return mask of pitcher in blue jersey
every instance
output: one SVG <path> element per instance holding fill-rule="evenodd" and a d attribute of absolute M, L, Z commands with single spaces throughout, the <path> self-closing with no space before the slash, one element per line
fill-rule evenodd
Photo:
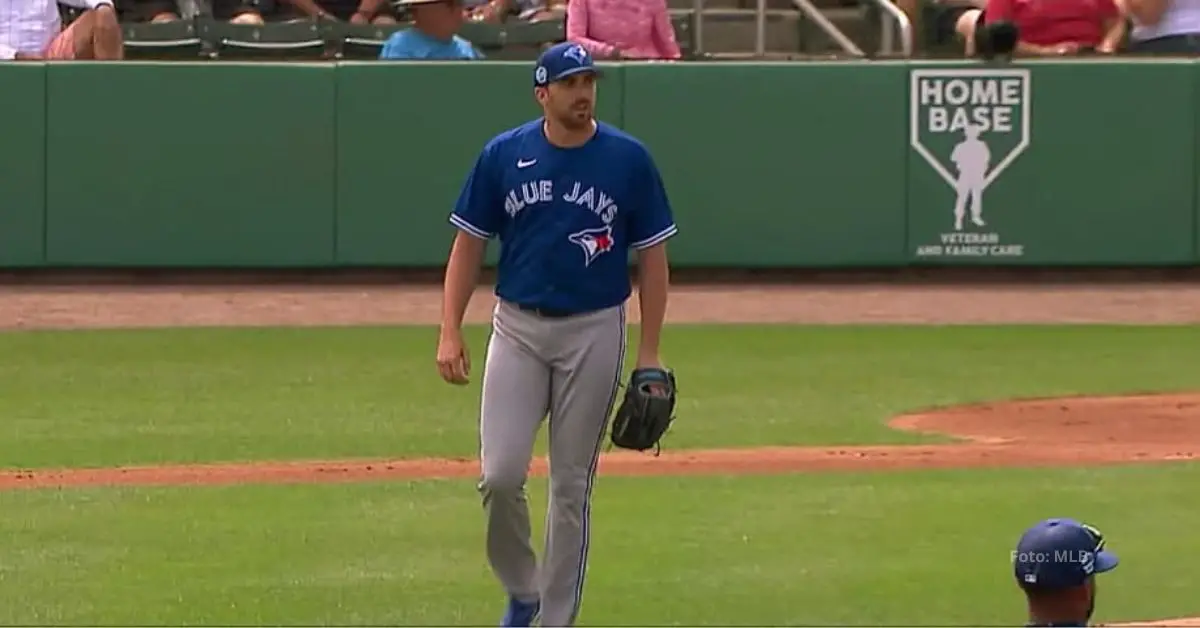
<path fill-rule="evenodd" d="M 660 366 L 659 341 L 668 298 L 669 268 L 665 244 L 677 231 L 666 193 L 652 156 L 639 140 L 593 117 L 599 73 L 588 51 L 569 41 L 545 50 L 533 70 L 534 95 L 544 116 L 503 132 L 486 143 L 468 175 L 449 220 L 458 230 L 447 264 L 437 362 L 443 379 L 465 385 L 471 365 L 461 331 L 463 316 L 477 280 L 487 242 L 495 236 L 501 243 L 491 332 L 484 364 L 480 416 L 481 480 L 478 486 L 486 512 L 486 551 L 491 568 L 510 598 L 502 626 L 530 626 L 540 614 L 543 626 L 573 626 L 580 608 L 588 557 L 590 501 L 599 455 L 623 371 L 626 336 L 625 304 L 631 293 L 629 250 L 637 251 L 641 328 L 637 366 Z M 531 541 L 530 517 L 524 487 L 536 435 L 548 414 L 550 485 L 545 545 L 540 568 Z"/>

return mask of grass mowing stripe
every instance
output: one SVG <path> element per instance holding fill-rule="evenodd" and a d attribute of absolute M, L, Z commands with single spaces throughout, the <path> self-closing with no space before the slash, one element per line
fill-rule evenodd
<path fill-rule="evenodd" d="M 597 486 L 592 561 L 581 620 L 586 625 L 1019 625 L 1023 603 L 1010 580 L 1009 553 L 1023 527 L 1042 517 L 1067 514 L 1100 526 L 1124 562 L 1102 581 L 1098 622 L 1197 614 L 1196 581 L 1186 557 L 1200 551 L 1200 537 L 1190 534 L 1200 523 L 1200 511 L 1191 506 L 1200 464 L 1171 464 L 1091 469 L 809 474 L 723 478 L 605 478 Z M 142 625 L 495 624 L 504 602 L 483 561 L 481 509 L 471 481 L 318 486 L 55 490 L 0 493 L 0 624 L 65 623 Z M 545 495 L 543 482 L 531 485 L 533 520 L 540 536 Z"/>

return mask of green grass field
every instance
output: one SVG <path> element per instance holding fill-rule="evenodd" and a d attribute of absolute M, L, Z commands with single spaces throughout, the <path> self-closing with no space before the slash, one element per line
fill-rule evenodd
<path fill-rule="evenodd" d="M 1200 614 L 1199 580 L 1187 556 L 1200 549 L 1200 509 L 1194 507 L 1200 464 L 1164 463 L 1095 469 L 866 472 L 767 476 L 603 478 L 597 487 L 591 565 L 581 623 L 593 625 L 1020 624 L 1024 605 L 1009 576 L 1009 553 L 1023 527 L 1046 516 L 1077 516 L 1102 528 L 1124 564 L 1101 580 L 1097 622 Z M 470 481 L 418 481 L 336 485 L 0 490 L 0 624 L 242 625 L 497 624 L 504 599 L 483 562 L 481 509 Z M 433 366 L 434 329 L 402 328 L 41 332 L 0 335 L 0 467 L 80 467 L 179 462 L 475 455 L 479 372 L 465 390 L 442 385 Z M 793 444 L 910 443 L 935 439 L 886 429 L 888 417 L 915 408 L 1012 397 L 1200 389 L 1199 327 L 839 327 L 678 325 L 664 337 L 664 357 L 679 373 L 683 399 L 666 449 Z M 546 496 L 540 480 L 530 486 L 538 535 Z M 484 329 L 470 336 L 476 365 L 482 363 Z"/>

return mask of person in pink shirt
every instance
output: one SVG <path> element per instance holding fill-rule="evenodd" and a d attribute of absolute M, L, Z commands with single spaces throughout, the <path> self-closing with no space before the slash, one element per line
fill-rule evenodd
<path fill-rule="evenodd" d="M 597 58 L 659 59 L 679 59 L 681 55 L 665 0 L 569 0 L 567 8 L 566 38 L 580 44 Z"/>

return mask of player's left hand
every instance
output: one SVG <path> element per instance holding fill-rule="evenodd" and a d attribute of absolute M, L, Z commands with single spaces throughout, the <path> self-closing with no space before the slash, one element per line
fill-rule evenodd
<path fill-rule="evenodd" d="M 624 397 L 613 420 L 610 438 L 613 446 L 640 451 L 652 448 L 657 450 L 659 441 L 674 420 L 673 412 L 677 398 L 674 372 L 659 367 L 638 367 L 631 373 Z"/>

